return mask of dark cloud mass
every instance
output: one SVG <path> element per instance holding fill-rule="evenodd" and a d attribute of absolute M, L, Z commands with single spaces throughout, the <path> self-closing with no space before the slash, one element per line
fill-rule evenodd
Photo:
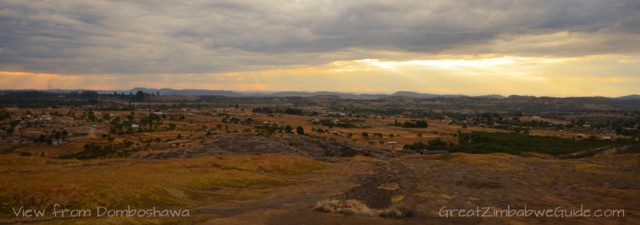
<path fill-rule="evenodd" d="M 387 1 L 314 0 L 286 1 L 241 0 L 225 1 L 172 1 L 150 0 L 131 1 L 67 0 L 0 0 L 0 70 L 65 73 L 70 74 L 105 74 L 195 73 L 235 71 L 322 64 L 338 60 L 398 57 L 384 54 L 390 52 L 402 52 L 408 55 L 467 54 L 543 55 L 562 56 L 600 54 L 638 54 L 640 47 L 640 3 L 636 0 L 525 0 L 435 1 L 409 0 Z M 555 34 L 565 32 L 576 41 L 566 43 L 544 44 L 558 41 Z"/>

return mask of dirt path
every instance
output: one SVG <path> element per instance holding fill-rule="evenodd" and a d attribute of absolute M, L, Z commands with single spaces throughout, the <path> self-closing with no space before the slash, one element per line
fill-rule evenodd
<path fill-rule="evenodd" d="M 323 176 L 308 180 L 303 184 L 288 187 L 275 191 L 267 197 L 263 199 L 223 206 L 216 204 L 195 209 L 192 213 L 197 214 L 215 215 L 217 217 L 202 224 L 373 224 L 423 224 L 426 217 L 421 213 L 417 213 L 411 218 L 398 219 L 374 217 L 358 217 L 319 212 L 312 209 L 313 205 L 320 200 L 333 199 L 356 199 L 362 201 L 372 208 L 381 209 L 391 206 L 393 196 L 403 196 L 397 204 L 401 204 L 415 206 L 419 200 L 411 197 L 417 193 L 418 184 L 416 174 L 413 170 L 398 161 L 381 161 L 375 160 L 362 162 L 346 160 L 337 163 Z M 454 220 L 442 218 L 430 218 L 431 221 L 449 222 L 455 224 L 467 224 L 478 219 L 473 219 Z"/>
<path fill-rule="evenodd" d="M 486 155 L 468 155 L 464 154 L 440 158 L 407 157 L 398 159 L 362 161 L 347 160 L 336 163 L 329 171 L 302 184 L 277 190 L 264 199 L 226 206 L 209 206 L 196 210 L 197 213 L 214 214 L 219 217 L 203 224 L 421 224 L 428 223 L 461 224 L 552 224 L 563 223 L 604 224 L 636 223 L 640 221 L 638 214 L 640 207 L 640 170 L 639 163 L 640 155 L 593 158 L 574 160 L 547 160 L 496 154 Z M 529 208 L 540 209 L 560 207 L 569 208 L 582 205 L 591 209 L 626 209 L 626 218 L 480 218 L 476 217 L 460 218 L 443 218 L 438 213 L 443 206 L 447 208 L 474 209 L 478 207 L 493 207 L 499 210 L 508 206 L 517 208 L 525 205 Z M 385 208 L 395 204 L 405 205 L 413 209 L 416 213 L 408 219 L 352 216 L 314 211 L 312 207 L 316 202 L 325 199 L 358 199 L 372 208 Z"/>
<path fill-rule="evenodd" d="M 373 163 L 375 174 L 369 174 L 352 179 L 360 186 L 346 191 L 345 196 L 346 199 L 356 199 L 365 203 L 370 207 L 380 209 L 386 208 L 392 205 L 392 200 L 396 195 L 397 202 L 404 198 L 408 195 L 412 195 L 411 191 L 416 190 L 416 179 L 414 171 L 409 169 L 405 166 L 403 164 L 392 161 L 387 163 Z"/>

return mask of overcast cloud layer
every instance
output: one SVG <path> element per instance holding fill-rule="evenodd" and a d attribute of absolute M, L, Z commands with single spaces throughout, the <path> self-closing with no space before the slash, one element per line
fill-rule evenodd
<path fill-rule="evenodd" d="M 524 0 L 434 1 L 412 0 L 382 1 L 319 1 L 238 0 L 228 1 L 182 1 L 142 0 L 138 1 L 60 0 L 45 1 L 31 0 L 0 0 L 0 70 L 78 74 L 211 73 L 321 65 L 335 61 L 364 59 L 401 60 L 436 57 L 440 55 L 471 55 L 494 54 L 524 56 L 575 56 L 613 54 L 638 56 L 640 50 L 640 0 Z"/>

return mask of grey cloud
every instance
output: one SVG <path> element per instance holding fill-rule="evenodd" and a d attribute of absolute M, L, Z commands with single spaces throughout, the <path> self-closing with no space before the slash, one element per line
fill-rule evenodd
<path fill-rule="evenodd" d="M 226 1 L 97 1 L 72 0 L 36 1 L 0 0 L 0 49 L 0 69 L 22 68 L 33 71 L 81 74 L 122 73 L 196 73 L 232 71 L 323 64 L 331 61 L 383 57 L 374 53 L 380 51 L 407 52 L 411 55 L 448 53 L 465 54 L 502 53 L 506 54 L 559 55 L 626 53 L 637 54 L 639 44 L 633 38 L 638 37 L 640 29 L 640 4 L 632 0 L 567 0 L 551 1 L 533 0 L 431 1 L 409 0 L 387 1 L 260 1 L 256 0 Z M 520 46 L 503 47 L 493 44 L 512 36 L 519 36 L 551 34 L 566 31 L 595 37 L 594 46 L 571 45 L 548 48 L 525 42 Z M 620 43 L 621 39 L 632 43 Z"/>

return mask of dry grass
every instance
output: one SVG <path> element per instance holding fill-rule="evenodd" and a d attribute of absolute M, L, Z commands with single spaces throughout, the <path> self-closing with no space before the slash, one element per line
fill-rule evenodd
<path fill-rule="evenodd" d="M 400 189 L 400 185 L 398 183 L 394 182 L 390 183 L 383 183 L 379 185 L 378 186 L 377 188 L 381 189 L 388 190 L 392 191 Z"/>
<path fill-rule="evenodd" d="M 308 173 L 323 168 L 326 163 L 302 157 L 281 155 L 247 156 L 231 156 L 223 158 L 207 157 L 181 159 L 149 160 L 112 159 L 83 161 L 77 160 L 66 160 L 37 157 L 22 157 L 13 155 L 0 155 L 0 199 L 0 215 L 11 213 L 12 207 L 27 206 L 34 209 L 50 209 L 53 204 L 59 204 L 67 208 L 94 208 L 98 206 L 106 206 L 110 208 L 125 208 L 129 205 L 136 207 L 179 208 L 187 208 L 199 205 L 207 201 L 244 200 L 258 197 L 270 188 L 280 187 L 295 181 L 296 174 Z"/>
<path fill-rule="evenodd" d="M 603 168 L 606 168 L 602 165 L 597 164 L 580 162 L 575 164 L 575 170 L 579 172 L 594 173 L 602 173 L 604 174 Z"/>
<path fill-rule="evenodd" d="M 523 160 L 523 158 L 518 156 L 511 155 L 504 153 L 479 154 L 457 153 L 450 153 L 449 156 L 448 161 L 458 163 L 471 164 L 475 166 L 481 166 L 484 168 L 495 171 L 521 171 L 525 169 L 520 166 L 519 162 Z"/>
<path fill-rule="evenodd" d="M 214 166 L 225 169 L 245 170 L 252 171 L 261 171 L 271 173 L 290 175 L 295 174 L 304 174 L 323 167 L 328 163 L 318 161 L 308 158 L 296 156 L 269 154 L 251 157 L 243 156 L 227 156 L 216 158 L 213 163 Z"/>
<path fill-rule="evenodd" d="M 392 206 L 392 207 L 380 210 L 381 209 L 371 209 L 365 204 L 357 200 L 350 199 L 352 200 L 323 200 L 318 202 L 314 205 L 313 209 L 318 211 L 332 213 L 336 213 L 353 216 L 381 217 L 392 217 L 399 218 L 410 217 L 414 214 L 410 209 L 402 206 Z"/>
<path fill-rule="evenodd" d="M 132 225 L 136 224 L 153 225 L 173 225 L 182 224 L 186 225 L 199 224 L 205 222 L 211 218 L 210 216 L 198 215 L 192 215 L 188 217 L 174 217 L 176 218 L 168 217 L 164 218 L 144 217 L 93 217 L 72 219 L 68 219 L 45 221 L 40 222 L 34 221 L 30 221 L 29 224 L 38 225 L 92 225 L 96 224 L 113 225 Z"/>

